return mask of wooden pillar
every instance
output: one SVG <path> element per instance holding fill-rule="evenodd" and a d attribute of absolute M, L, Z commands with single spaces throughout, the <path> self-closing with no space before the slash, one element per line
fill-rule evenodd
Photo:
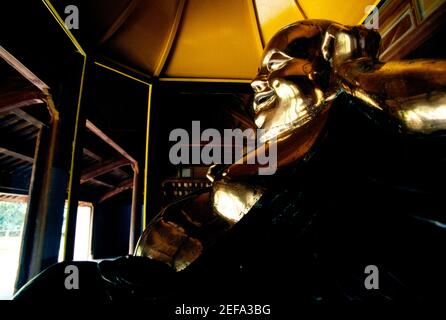
<path fill-rule="evenodd" d="M 36 273 L 40 268 L 36 263 L 35 258 L 32 262 L 32 257 L 34 238 L 37 229 L 40 228 L 38 217 L 38 206 L 39 202 L 36 200 L 39 196 L 42 179 L 43 170 L 37 171 L 37 168 L 44 166 L 46 154 L 40 146 L 45 139 L 43 136 L 47 134 L 45 128 L 41 126 L 36 141 L 34 161 L 32 171 L 29 194 L 27 209 L 27 213 L 25 217 L 22 244 L 19 259 L 19 265 L 15 289 L 16 291 L 26 283 L 30 274 Z"/>
<path fill-rule="evenodd" d="M 75 237 L 76 231 L 77 216 L 82 169 L 82 162 L 84 138 L 86 127 L 86 112 L 80 103 L 78 107 L 75 126 L 75 130 L 73 138 L 73 154 L 70 169 L 70 178 L 68 184 L 67 214 L 66 229 L 66 235 L 64 244 L 64 261 L 72 261 L 74 256 Z M 85 70 L 84 69 L 83 84 L 84 88 L 83 97 L 84 101 L 88 91 L 87 79 Z M 94 68 L 92 68 L 87 65 L 89 71 Z"/>
<path fill-rule="evenodd" d="M 133 182 L 132 204 L 131 211 L 130 227 L 129 238 L 129 254 L 133 254 L 135 249 L 136 244 L 140 235 L 141 235 L 141 228 L 137 227 L 142 225 L 142 216 L 140 212 L 139 182 L 139 172 L 138 167 L 135 163 L 134 165 L 132 165 L 134 173 Z"/>
<path fill-rule="evenodd" d="M 20 288 L 31 278 L 50 265 L 57 262 L 57 258 L 60 239 L 59 227 L 62 223 L 65 198 L 65 191 L 67 172 L 61 168 L 56 166 L 55 158 L 58 151 L 57 144 L 57 140 L 59 135 L 60 123 L 56 117 L 52 122 L 49 128 L 43 127 L 40 129 L 37 141 L 29 194 L 28 205 L 23 236 L 18 273 L 16 284 L 16 291 Z"/>
<path fill-rule="evenodd" d="M 74 129 L 78 121 L 77 113 L 83 78 L 81 75 L 81 82 L 75 75 L 79 74 L 79 70 L 72 70 L 65 79 L 61 81 L 63 89 L 56 100 L 58 101 L 58 108 L 54 107 L 53 98 L 48 94 L 48 102 L 49 109 L 53 110 L 51 122 L 49 128 L 42 127 L 36 151 L 30 188 L 27 214 L 25 223 L 24 238 L 20 256 L 19 268 L 16 283 L 16 290 L 20 289 L 27 281 L 48 267 L 58 262 L 64 211 L 67 194 L 67 187 L 69 179 L 70 165 L 72 161 L 73 149 Z"/>
<path fill-rule="evenodd" d="M 79 198 L 80 180 L 82 169 L 83 141 L 82 137 L 85 130 L 85 119 L 83 116 L 79 122 L 77 128 L 78 133 L 74 140 L 75 147 L 73 160 L 71 166 L 70 178 L 68 186 L 67 216 L 66 227 L 66 234 L 64 246 L 64 261 L 72 261 L 74 256 L 75 237 L 76 231 L 77 215 Z"/>

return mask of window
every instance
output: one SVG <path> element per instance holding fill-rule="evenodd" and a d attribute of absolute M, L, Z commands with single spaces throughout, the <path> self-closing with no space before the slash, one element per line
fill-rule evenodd
<path fill-rule="evenodd" d="M 4 201 L 0 200 L 0 300 L 4 300 L 11 299 L 13 295 L 18 266 L 23 227 L 27 207 L 26 198 L 10 196 L 9 197 L 17 200 L 9 201 Z"/>
<path fill-rule="evenodd" d="M 92 220 L 93 206 L 88 203 L 80 202 L 78 208 L 76 223 L 75 244 L 74 249 L 73 260 L 78 261 L 82 261 L 91 260 L 91 246 L 92 224 Z M 61 243 L 59 253 L 59 261 L 63 261 L 64 251 L 64 243 L 66 235 L 66 227 L 67 209 L 65 206 L 64 215 L 64 219 L 61 237 Z"/>
<path fill-rule="evenodd" d="M 0 194 L 0 300 L 8 300 L 13 297 L 15 284 L 19 262 L 20 249 L 22 240 L 22 236 L 27 207 L 27 196 L 12 195 Z M 78 207 L 78 211 L 76 225 L 74 260 L 91 260 L 91 244 L 92 224 L 93 206 L 89 203 L 80 202 Z M 63 257 L 63 240 L 65 236 L 66 207 L 64 213 L 64 222 L 62 231 L 61 244 L 59 255 L 59 262 Z"/>

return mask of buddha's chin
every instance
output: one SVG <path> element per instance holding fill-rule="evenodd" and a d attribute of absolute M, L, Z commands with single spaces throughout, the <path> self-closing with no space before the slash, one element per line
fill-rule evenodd
<path fill-rule="evenodd" d="M 264 143 L 265 142 L 275 140 L 280 140 L 284 137 L 288 136 L 294 131 L 296 127 L 294 122 L 282 122 L 278 123 L 267 118 L 263 124 L 260 128 L 262 131 L 260 135 L 260 142 Z"/>
<path fill-rule="evenodd" d="M 257 127 L 263 130 L 260 140 L 262 143 L 271 140 L 280 140 L 283 138 L 287 137 L 299 128 L 311 121 L 312 117 L 308 111 L 309 108 L 302 106 L 299 113 L 294 112 L 296 109 L 296 104 L 290 103 L 291 99 L 276 99 L 276 107 L 261 112 L 256 115 L 255 120 Z"/>

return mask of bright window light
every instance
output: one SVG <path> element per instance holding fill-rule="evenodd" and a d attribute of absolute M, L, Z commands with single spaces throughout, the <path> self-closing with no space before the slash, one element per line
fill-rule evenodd
<path fill-rule="evenodd" d="M 78 207 L 76 225 L 75 242 L 73 258 L 74 261 L 86 261 L 92 259 L 91 252 L 92 219 L 92 205 L 87 203 L 80 203 Z M 61 243 L 59 253 L 59 262 L 63 261 L 64 253 L 64 240 L 66 236 L 66 228 L 67 208 L 65 208 L 64 215 L 64 219 L 61 237 Z"/>
<path fill-rule="evenodd" d="M 14 289 L 18 266 L 23 227 L 27 207 L 26 202 L 20 202 L 0 201 L 0 300 L 8 300 L 12 299 L 14 293 Z"/>

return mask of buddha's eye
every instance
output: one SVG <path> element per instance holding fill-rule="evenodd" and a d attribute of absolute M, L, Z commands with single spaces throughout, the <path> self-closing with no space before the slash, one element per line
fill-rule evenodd
<path fill-rule="evenodd" d="M 267 63 L 267 67 L 268 71 L 273 71 L 277 70 L 281 68 L 289 61 L 293 59 L 293 58 L 280 51 L 279 51 L 272 53 Z"/>

